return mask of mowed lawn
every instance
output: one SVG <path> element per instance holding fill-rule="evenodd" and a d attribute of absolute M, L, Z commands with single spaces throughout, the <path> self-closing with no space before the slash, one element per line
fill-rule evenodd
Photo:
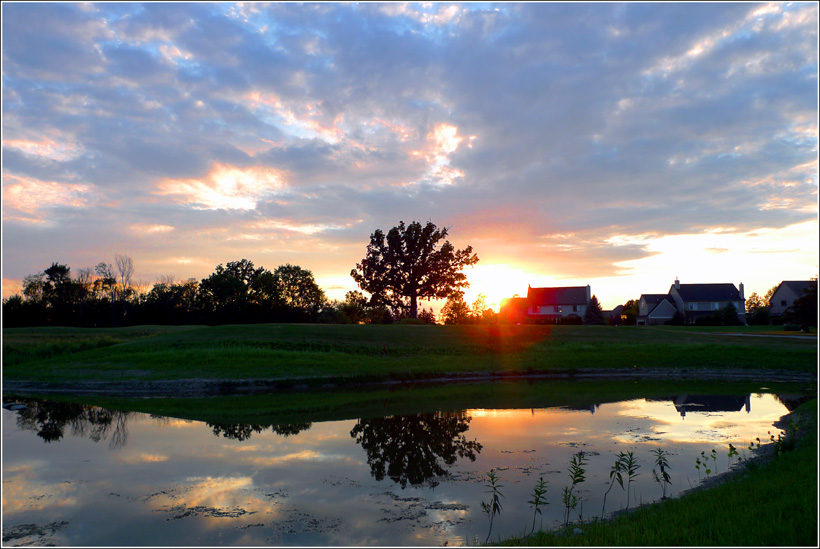
<path fill-rule="evenodd" d="M 403 325 L 322 325 L 264 324 L 215 326 L 144 326 L 102 329 L 64 328 L 20 328 L 3 330 L 3 379 L 59 382 L 182 379 L 298 379 L 321 382 L 350 380 L 423 379 L 448 374 L 491 372 L 577 372 L 587 369 L 725 369 L 776 370 L 815 373 L 817 365 L 817 337 L 794 338 L 737 336 L 726 333 L 771 334 L 773 327 L 712 328 L 659 326 L 645 327 L 501 325 L 463 326 Z"/>

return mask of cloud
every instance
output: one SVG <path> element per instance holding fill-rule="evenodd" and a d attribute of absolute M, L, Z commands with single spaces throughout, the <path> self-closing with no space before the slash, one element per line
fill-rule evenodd
<path fill-rule="evenodd" d="M 56 224 L 58 220 L 53 216 L 58 214 L 53 210 L 62 209 L 85 209 L 90 207 L 95 199 L 92 189 L 88 185 L 62 183 L 54 181 L 42 181 L 30 178 L 22 178 L 7 174 L 3 174 L 3 216 L 4 220 L 41 224 Z"/>
<path fill-rule="evenodd" d="M 512 264 L 561 277 L 623 273 L 622 264 L 658 255 L 640 238 L 695 234 L 720 226 L 742 231 L 782 228 L 816 220 L 817 213 L 817 6 L 808 4 L 550 4 L 290 4 L 20 4 L 3 5 L 3 200 L 8 277 L 17 278 L 43 267 L 47 254 L 62 250 L 85 262 L 90 240 L 104 257 L 130 247 L 156 270 L 169 258 L 199 258 L 178 275 L 205 277 L 199 266 L 246 257 L 267 265 L 286 263 L 291 253 L 329 279 L 347 272 L 360 257 L 371 231 L 415 219 L 453 227 L 453 238 L 478 248 L 483 261 Z"/>
<path fill-rule="evenodd" d="M 204 178 L 178 179 L 165 179 L 158 182 L 155 194 L 166 196 L 181 204 L 189 205 L 196 209 L 254 210 L 258 202 L 262 197 L 278 191 L 283 188 L 282 173 L 275 168 L 263 167 L 241 168 L 229 165 L 215 164 Z"/>

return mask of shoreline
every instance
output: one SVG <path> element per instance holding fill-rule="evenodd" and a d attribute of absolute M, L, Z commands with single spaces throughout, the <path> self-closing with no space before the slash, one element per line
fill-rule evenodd
<path fill-rule="evenodd" d="M 44 382 L 25 380 L 3 380 L 2 387 L 3 394 L 71 394 L 81 396 L 110 396 L 139 398 L 150 397 L 197 397 L 259 394 L 285 392 L 307 392 L 318 389 L 356 389 L 370 387 L 378 387 L 488 382 L 493 381 L 518 381 L 559 379 L 564 380 L 621 380 L 664 379 L 730 381 L 737 380 L 771 382 L 817 382 L 816 374 L 780 370 L 704 369 L 633 368 L 629 369 L 604 369 L 558 370 L 546 372 L 520 372 L 506 371 L 457 373 L 410 379 L 387 378 L 383 379 L 319 378 L 257 379 L 198 379 Z"/>

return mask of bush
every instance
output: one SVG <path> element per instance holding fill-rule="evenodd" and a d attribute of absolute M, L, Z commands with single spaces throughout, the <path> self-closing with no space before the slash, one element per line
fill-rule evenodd
<path fill-rule="evenodd" d="M 430 324 L 423 319 L 419 318 L 404 318 L 400 320 L 395 324 L 404 325 L 423 325 Z"/>

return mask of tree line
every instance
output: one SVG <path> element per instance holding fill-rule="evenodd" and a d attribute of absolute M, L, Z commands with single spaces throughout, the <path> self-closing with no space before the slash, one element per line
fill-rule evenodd
<path fill-rule="evenodd" d="M 281 265 L 272 271 L 255 265 L 247 259 L 217 265 L 213 273 L 201 280 L 192 278 L 178 283 L 166 276 L 147 291 L 141 291 L 133 281 L 134 264 L 130 256 L 116 255 L 115 266 L 101 261 L 95 268 L 79 269 L 74 276 L 69 266 L 55 262 L 41 272 L 25 276 L 22 286 L 22 295 L 13 296 L 3 302 L 4 327 L 49 325 L 103 327 L 149 324 L 208 324 L 282 322 L 316 322 L 337 320 L 338 304 L 328 300 L 309 270 L 290 264 Z"/>
<path fill-rule="evenodd" d="M 21 293 L 3 301 L 4 327 L 52 325 L 101 327 L 149 324 L 215 324 L 291 322 L 348 323 L 437 322 L 432 309 L 419 308 L 418 301 L 445 298 L 462 292 L 469 285 L 462 269 L 479 261 L 471 247 L 459 251 L 447 241 L 448 228 L 440 229 L 430 221 L 425 226 L 415 221 L 407 225 L 402 221 L 385 235 L 379 228 L 372 234 L 366 257 L 351 272 L 351 276 L 368 295 L 359 290 L 347 292 L 344 301 L 329 300 L 316 282 L 312 272 L 297 265 L 284 264 L 271 271 L 246 259 L 217 265 L 214 272 L 202 280 L 190 279 L 178 283 L 168 277 L 154 284 L 150 290 L 142 291 L 133 283 L 134 262 L 128 255 L 116 255 L 114 265 L 102 262 L 93 268 L 81 268 L 74 275 L 69 266 L 56 262 L 41 272 L 25 276 Z M 488 319 L 490 311 L 481 314 Z"/>

